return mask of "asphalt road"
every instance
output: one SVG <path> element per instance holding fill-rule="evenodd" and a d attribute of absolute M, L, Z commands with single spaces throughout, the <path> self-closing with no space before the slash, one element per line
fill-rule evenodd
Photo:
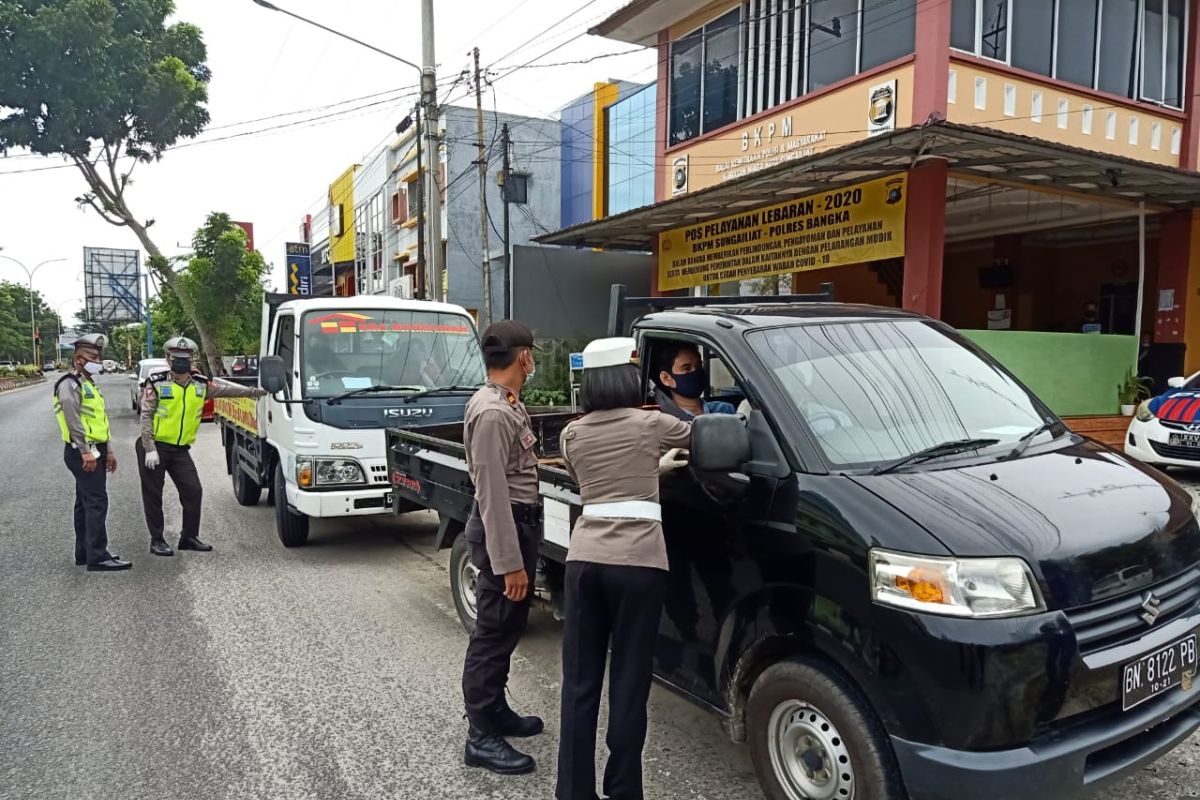
<path fill-rule="evenodd" d="M 115 798 L 143 800 L 454 798 L 552 798 L 558 698 L 560 626 L 543 612 L 535 612 L 516 659 L 511 687 L 513 706 L 546 717 L 551 731 L 527 743 L 540 764 L 533 776 L 502 779 L 462 766 L 461 666 L 466 640 L 448 593 L 447 555 L 433 550 L 434 521 L 428 516 L 314 524 L 309 547 L 286 551 L 275 536 L 271 509 L 264 503 L 245 510 L 232 497 L 215 428 L 206 425 L 194 452 L 205 487 L 203 536 L 217 551 L 159 558 L 148 555 L 133 450 L 136 427 L 123 375 L 100 379 L 111 409 L 119 468 L 110 485 L 110 548 L 136 563 L 129 573 L 88 573 L 73 565 L 72 486 L 51 414 L 48 386 L 0 394 L 0 552 L 6 575 L 0 580 L 0 799 Z M 653 692 L 645 771 L 648 798 L 761 798 L 745 748 L 729 742 L 712 717 L 656 686 Z M 1200 737 L 1195 738 L 1102 797 L 1161 800 L 1200 796 Z M 179 513 L 173 489 L 167 488 L 168 531 L 178 531 Z"/>

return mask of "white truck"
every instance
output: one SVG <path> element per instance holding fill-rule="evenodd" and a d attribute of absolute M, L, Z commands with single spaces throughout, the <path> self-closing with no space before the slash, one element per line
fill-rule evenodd
<path fill-rule="evenodd" d="M 385 429 L 462 421 L 467 400 L 486 378 L 472 316 L 456 305 L 378 296 L 303 298 L 290 295 L 265 295 L 258 376 L 230 380 L 261 385 L 272 394 L 260 399 L 217 399 L 215 411 L 235 496 L 241 505 L 256 505 L 264 487 L 275 510 L 278 537 L 287 548 L 307 542 L 310 518 L 390 514 L 394 511 L 386 458 Z"/>

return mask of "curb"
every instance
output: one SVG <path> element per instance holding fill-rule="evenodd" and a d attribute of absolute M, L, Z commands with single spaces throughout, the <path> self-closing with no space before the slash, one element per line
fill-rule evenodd
<path fill-rule="evenodd" d="M 45 378 L 39 379 L 0 379 L 0 394 L 4 392 L 33 386 L 47 382 Z"/>

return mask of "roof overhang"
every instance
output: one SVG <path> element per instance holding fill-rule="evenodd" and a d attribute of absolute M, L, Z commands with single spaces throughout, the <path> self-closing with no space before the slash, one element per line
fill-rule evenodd
<path fill-rule="evenodd" d="M 956 175 L 1031 190 L 1053 192 L 1134 208 L 1143 202 L 1150 211 L 1162 211 L 1200 204 L 1200 173 L 1100 153 L 990 129 L 939 121 L 852 143 L 810 157 L 775 165 L 753 174 L 649 206 L 535 237 L 540 244 L 649 251 L 660 232 L 717 216 L 904 171 L 929 159 L 943 159 Z"/>
<path fill-rule="evenodd" d="M 657 43 L 659 32 L 712 4 L 714 0 L 633 0 L 589 30 L 590 34 L 641 46 L 652 46 Z"/>

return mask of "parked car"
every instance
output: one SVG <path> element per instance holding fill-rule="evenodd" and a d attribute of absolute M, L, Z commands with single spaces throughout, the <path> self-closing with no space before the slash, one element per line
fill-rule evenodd
<path fill-rule="evenodd" d="M 822 303 L 771 304 L 768 298 L 707 300 L 713 307 L 669 311 L 695 299 L 678 297 L 633 325 L 643 379 L 649 387 L 662 360 L 681 339 L 704 350 L 708 392 L 734 400 L 742 414 L 704 414 L 693 424 L 689 466 L 661 480 L 661 520 L 671 570 L 653 664 L 659 682 L 717 714 L 734 740 L 746 742 L 765 795 L 772 800 L 875 798 L 887 800 L 1073 800 L 1166 754 L 1200 727 L 1197 632 L 1200 621 L 1200 531 L 1194 499 L 1170 478 L 1071 432 L 1056 415 L 1001 365 L 946 324 L 896 309 Z M 426 507 L 439 512 L 438 547 L 450 547 L 449 591 L 466 629 L 475 623 L 474 569 L 463 530 L 474 500 L 460 423 L 388 430 L 388 473 L 396 513 Z M 559 605 L 572 523 L 582 511 L 579 487 L 558 460 L 560 431 L 573 414 L 535 413 L 523 438 L 539 457 L 542 541 L 536 592 Z"/>
<path fill-rule="evenodd" d="M 149 378 L 158 373 L 169 371 L 169 364 L 165 359 L 155 358 L 153 359 L 145 359 L 138 362 L 137 371 L 130 374 L 130 379 L 137 382 L 131 388 L 131 407 L 135 412 L 140 413 L 140 401 L 142 393 Z"/>
<path fill-rule="evenodd" d="M 1140 404 L 1128 429 L 1124 448 L 1125 454 L 1140 461 L 1160 466 L 1200 467 L 1200 371 L 1188 378 L 1180 377 L 1170 378 L 1167 391 Z"/>
<path fill-rule="evenodd" d="M 231 375 L 238 377 L 252 377 L 257 376 L 258 370 L 258 355 L 251 356 L 240 356 L 235 359 L 231 369 Z"/>
<path fill-rule="evenodd" d="M 11 370 L 16 368 L 18 366 L 17 362 L 10 360 L 0 360 L 0 369 L 7 369 Z"/>
<path fill-rule="evenodd" d="M 47 361 L 43 363 L 42 368 L 43 372 L 51 372 L 56 370 L 57 366 L 55 362 L 51 361 Z"/>

